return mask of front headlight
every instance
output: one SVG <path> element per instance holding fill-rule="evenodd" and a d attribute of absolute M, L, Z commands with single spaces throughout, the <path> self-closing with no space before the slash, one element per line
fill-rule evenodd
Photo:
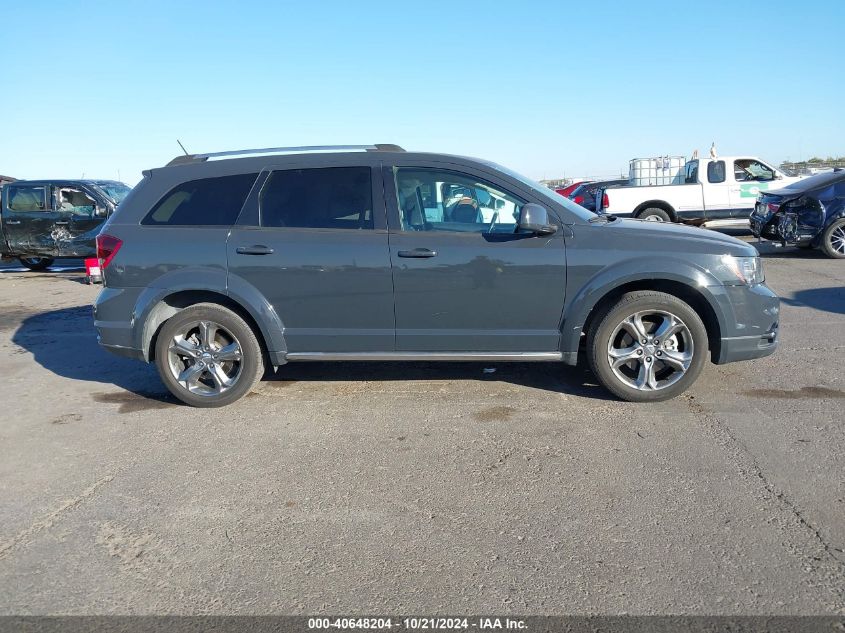
<path fill-rule="evenodd" d="M 746 257 L 739 257 L 725 254 L 722 258 L 722 262 L 727 270 L 731 272 L 741 282 L 750 286 L 763 283 L 765 279 L 761 257 L 756 256 Z"/>

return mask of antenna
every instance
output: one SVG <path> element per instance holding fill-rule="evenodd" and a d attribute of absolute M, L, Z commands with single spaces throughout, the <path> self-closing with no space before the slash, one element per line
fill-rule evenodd
<path fill-rule="evenodd" d="M 177 142 L 182 150 L 186 156 L 189 155 L 189 154 L 179 139 L 177 139 Z"/>

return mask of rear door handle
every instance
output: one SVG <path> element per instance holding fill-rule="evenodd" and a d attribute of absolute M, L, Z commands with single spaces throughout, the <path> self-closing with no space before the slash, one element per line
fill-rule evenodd
<path fill-rule="evenodd" d="M 402 250 L 398 251 L 397 256 L 404 258 L 429 258 L 437 256 L 437 252 L 426 248 L 418 248 L 411 250 Z"/>
<path fill-rule="evenodd" d="M 53 224 L 58 225 L 68 225 L 69 223 L 69 221 L 57 221 Z"/>
<path fill-rule="evenodd" d="M 274 249 L 263 245 L 254 245 L 252 246 L 242 246 L 236 248 L 236 253 L 240 254 L 251 255 L 266 255 L 274 253 Z"/>
<path fill-rule="evenodd" d="M 4 222 L 6 223 L 4 224 L 13 225 L 20 225 L 22 221 L 18 220 L 8 220 Z"/>

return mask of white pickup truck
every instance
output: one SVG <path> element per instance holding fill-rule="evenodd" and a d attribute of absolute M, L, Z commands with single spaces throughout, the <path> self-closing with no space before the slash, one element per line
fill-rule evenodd
<path fill-rule="evenodd" d="M 624 186 L 597 191 L 597 209 L 606 214 L 628 216 L 655 221 L 668 221 L 701 224 L 715 220 L 747 220 L 752 212 L 758 193 L 769 188 L 782 188 L 800 178 L 788 176 L 773 166 L 757 158 L 738 156 L 726 157 L 702 158 L 687 161 L 683 169 L 682 184 L 650 186 Z"/>

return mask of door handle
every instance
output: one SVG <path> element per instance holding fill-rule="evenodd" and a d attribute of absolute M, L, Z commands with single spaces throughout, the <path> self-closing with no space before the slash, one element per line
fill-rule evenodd
<path fill-rule="evenodd" d="M 57 221 L 53 224 L 58 225 L 68 225 L 69 223 L 69 221 Z"/>
<path fill-rule="evenodd" d="M 6 223 L 4 224 L 11 225 L 20 225 L 22 221 L 18 220 L 8 220 L 4 222 Z"/>
<path fill-rule="evenodd" d="M 426 248 L 418 248 L 411 250 L 402 250 L 398 251 L 397 256 L 404 258 L 429 258 L 437 256 L 437 252 Z"/>
<path fill-rule="evenodd" d="M 254 245 L 252 246 L 242 246 L 236 248 L 236 253 L 240 254 L 249 255 L 266 255 L 274 253 L 274 249 L 263 245 Z"/>

